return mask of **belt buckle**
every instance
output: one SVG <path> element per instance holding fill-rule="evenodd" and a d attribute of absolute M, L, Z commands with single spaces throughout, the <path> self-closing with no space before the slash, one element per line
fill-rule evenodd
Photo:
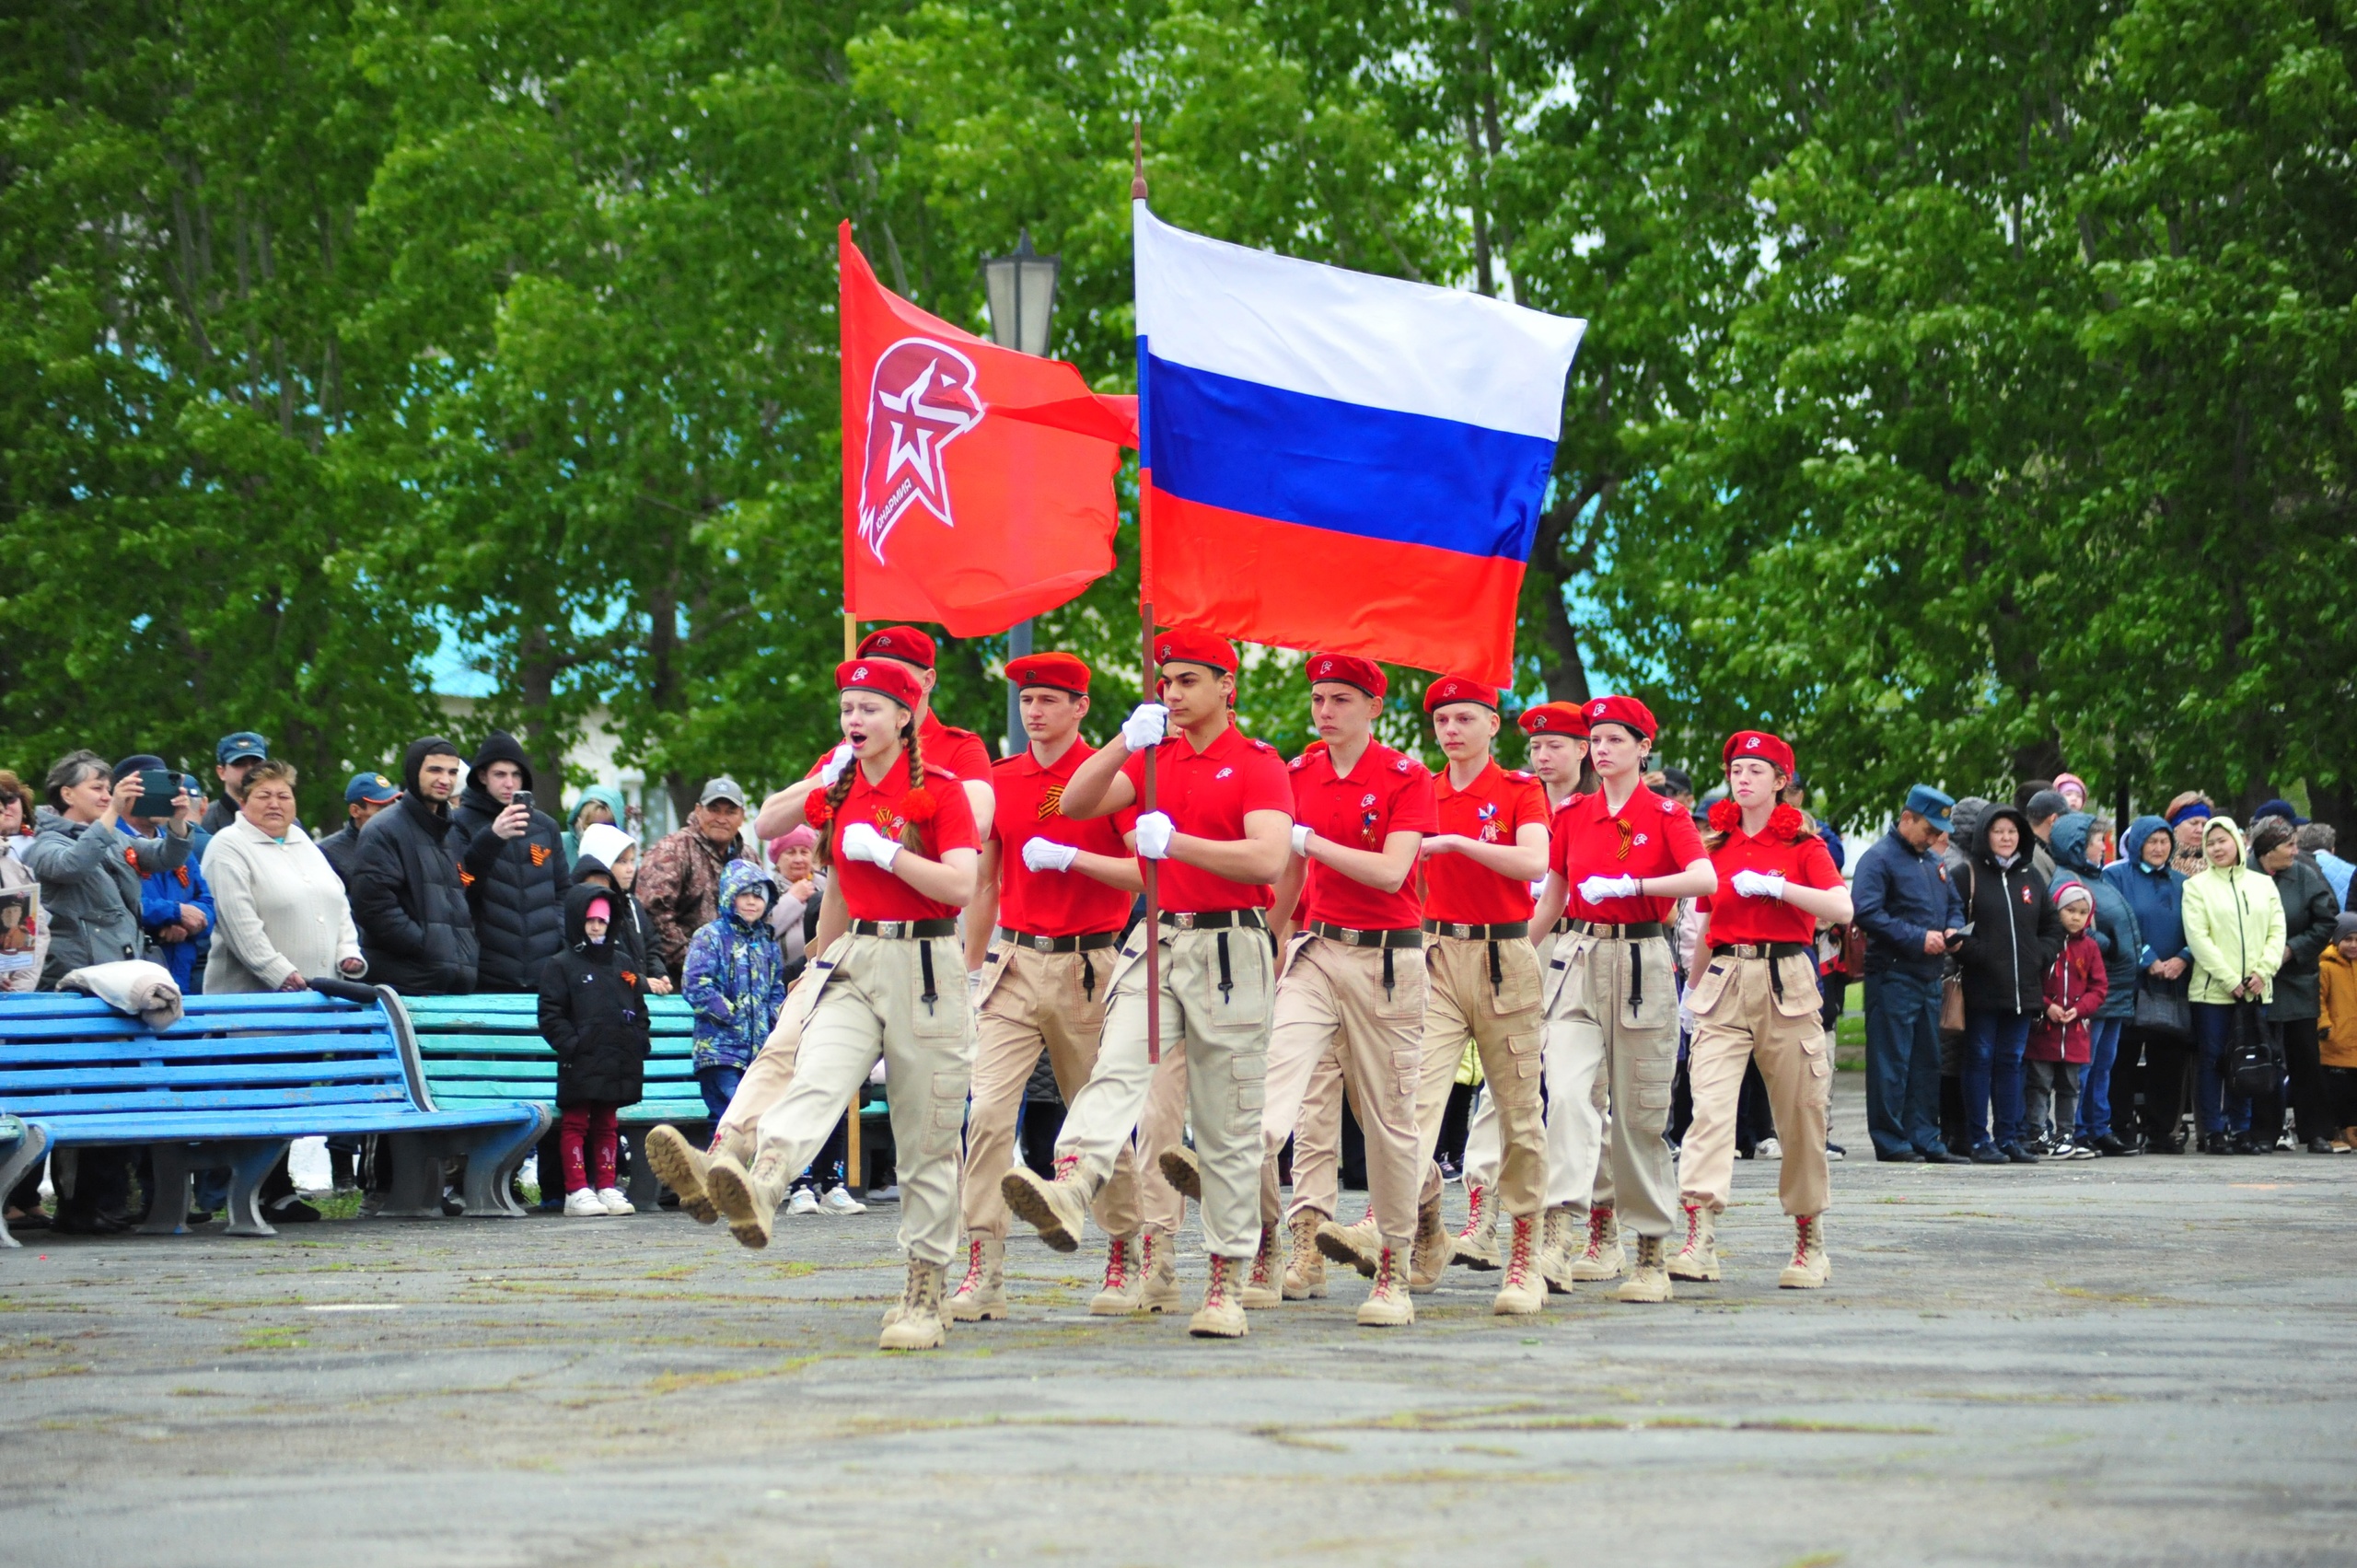
<path fill-rule="evenodd" d="M 1035 951 L 1045 954 L 1053 953 L 1056 942 L 1053 937 L 1042 935 L 1035 935 L 1028 939 Z"/>
<path fill-rule="evenodd" d="M 1177 930 L 1192 930 L 1195 924 L 1195 915 L 1190 912 L 1175 912 L 1167 916 Z"/>
<path fill-rule="evenodd" d="M 877 935 L 888 938 L 897 938 L 902 935 L 906 923 L 897 920 L 889 920 L 877 923 Z"/>
<path fill-rule="evenodd" d="M 1447 928 L 1448 934 L 1458 939 L 1470 940 L 1474 934 L 1474 927 L 1465 923 L 1452 923 Z"/>

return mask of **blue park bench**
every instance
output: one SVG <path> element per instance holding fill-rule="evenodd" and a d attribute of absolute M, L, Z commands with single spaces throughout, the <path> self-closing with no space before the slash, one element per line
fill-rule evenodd
<path fill-rule="evenodd" d="M 52 1149 L 140 1146 L 149 1149 L 157 1187 L 143 1230 L 155 1235 L 184 1231 L 192 1172 L 226 1166 L 231 1171 L 228 1233 L 242 1236 L 273 1236 L 258 1204 L 259 1184 L 293 1138 L 316 1134 L 384 1134 L 394 1140 L 397 1164 L 414 1172 L 409 1191 L 397 1179 L 385 1212 L 439 1214 L 439 1164 L 429 1191 L 423 1184 L 425 1154 L 462 1156 L 469 1214 L 519 1215 L 506 1196 L 507 1178 L 548 1124 L 544 1108 L 511 1100 L 438 1109 L 427 1096 L 399 1005 L 386 992 L 366 1002 L 310 993 L 188 997 L 183 1018 L 160 1032 L 76 993 L 0 993 L 0 1117 L 14 1117 L 24 1130 L 12 1144 L 0 1132 L 0 1192 Z M 17 1245 L 0 1222 L 0 1244 Z"/>

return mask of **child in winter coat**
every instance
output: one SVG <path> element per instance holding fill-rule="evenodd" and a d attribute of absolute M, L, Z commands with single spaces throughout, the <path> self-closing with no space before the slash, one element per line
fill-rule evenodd
<path fill-rule="evenodd" d="M 2098 1157 L 2096 1148 L 2071 1141 L 2084 1072 L 2092 1052 L 2089 1022 L 2103 1005 L 2109 990 L 2101 938 L 2091 930 L 2095 900 L 2084 881 L 2065 877 L 2052 893 L 2065 937 L 2061 954 L 2048 970 L 2043 981 L 2044 1011 L 2032 1028 L 2026 1057 L 2029 1082 L 2027 1119 L 2041 1151 L 2073 1160 Z"/>
<path fill-rule="evenodd" d="M 684 959 L 680 990 L 694 1013 L 694 1068 L 705 1103 L 715 1123 L 721 1118 L 746 1069 L 769 1036 L 785 997 L 784 955 L 766 918 L 777 891 L 770 872 L 755 860 L 728 862 L 720 877 L 721 913 L 692 935 Z"/>
<path fill-rule="evenodd" d="M 618 1110 L 644 1098 L 644 1065 L 649 1053 L 650 1033 L 644 976 L 627 965 L 610 938 L 616 912 L 613 891 L 586 883 L 570 888 L 563 905 L 567 947 L 543 966 L 537 1014 L 541 1033 L 558 1055 L 557 1105 L 560 1111 L 560 1152 L 567 1217 L 601 1217 L 635 1212 L 616 1183 Z"/>
<path fill-rule="evenodd" d="M 2357 1148 L 2357 912 L 2343 912 L 2336 921 L 2333 944 L 2320 956 L 2320 1007 L 2318 1026 L 2322 1068 L 2333 1125 L 2340 1127 L 2339 1144 L 2345 1150 Z"/>

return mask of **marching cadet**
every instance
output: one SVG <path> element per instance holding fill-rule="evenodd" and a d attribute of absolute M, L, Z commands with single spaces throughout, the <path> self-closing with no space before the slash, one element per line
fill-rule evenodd
<path fill-rule="evenodd" d="M 682 1208 L 704 1224 L 719 1217 L 705 1191 L 704 1174 L 711 1154 L 726 1151 L 742 1165 L 751 1161 L 756 1130 L 763 1116 L 784 1098 L 795 1075 L 804 1010 L 789 1002 L 746 1071 L 711 1137 L 708 1152 L 698 1150 L 668 1124 L 651 1129 L 644 1144 L 649 1163 L 662 1181 L 680 1197 Z M 857 645 L 855 660 L 898 668 L 909 673 L 916 694 L 917 734 L 928 767 L 946 772 L 958 783 L 981 838 L 986 841 L 993 826 L 995 793 L 989 750 L 976 733 L 946 725 L 932 710 L 930 699 L 936 684 L 936 648 L 930 635 L 912 626 L 899 625 L 870 632 Z M 805 809 L 810 798 L 833 788 L 851 766 L 853 748 L 845 741 L 814 765 L 807 778 L 766 797 L 754 822 L 756 836 L 764 843 L 812 820 Z"/>
<path fill-rule="evenodd" d="M 1602 1127 L 1589 1092 L 1599 1070 L 1608 1074 L 1611 1154 L 1621 1217 L 1638 1232 L 1637 1263 L 1616 1295 L 1627 1302 L 1664 1302 L 1672 1298 L 1663 1244 L 1674 1228 L 1674 1175 L 1665 1142 L 1678 1039 L 1678 998 L 1665 925 L 1679 898 L 1708 896 L 1718 883 L 1689 815 L 1677 803 L 1653 794 L 1640 780 L 1657 727 L 1650 712 L 1634 698 L 1615 695 L 1588 702 L 1589 760 L 1600 787 L 1565 806 L 1552 824 L 1549 877 L 1533 923 L 1541 932 L 1567 912 L 1571 922 L 1549 961 L 1546 1021 L 1550 1091 L 1560 1080 L 1567 1092 L 1553 1098 L 1556 1116 L 1572 1111 L 1573 1138 L 1567 1179 L 1571 1191 L 1587 1190 L 1596 1172 Z"/>
<path fill-rule="evenodd" d="M 1423 1205 L 1436 1223 L 1443 1179 L 1432 1156 L 1465 1040 L 1475 1041 L 1504 1147 L 1497 1199 L 1513 1221 L 1512 1240 L 1492 1312 L 1502 1315 L 1537 1313 L 1548 1294 L 1538 1272 L 1539 1218 L 1546 1194 L 1546 1134 L 1541 1119 L 1540 961 L 1530 942 L 1531 885 L 1546 874 L 1550 811 L 1541 787 L 1529 772 L 1506 772 L 1492 757 L 1501 723 L 1496 689 L 1469 677 L 1449 676 L 1429 686 L 1424 703 L 1447 766 L 1435 784 L 1438 831 L 1422 841 L 1427 990 L 1422 1079 L 1416 1111 Z M 1445 1251 L 1430 1267 L 1434 1279 L 1447 1260 Z"/>
<path fill-rule="evenodd" d="M 811 967 L 794 995 L 802 1017 L 799 1058 L 790 1088 L 761 1120 L 751 1169 L 726 1152 L 711 1157 L 704 1188 L 740 1243 L 766 1247 L 777 1206 L 842 1114 L 846 1102 L 882 1055 L 890 1074 L 892 1121 L 909 1269 L 902 1297 L 885 1317 L 881 1349 L 936 1349 L 944 1341 L 944 1272 L 958 1246 L 958 1140 L 973 1062 L 973 1029 L 955 917 L 975 893 L 979 850 L 966 796 L 947 771 L 923 763 L 918 716 L 923 692 L 910 669 L 887 658 L 847 661 L 837 668 L 841 720 L 853 760 L 809 811 L 821 833 L 820 860 L 830 868 Z"/>
<path fill-rule="evenodd" d="M 1696 1023 L 1689 1056 L 1694 1113 L 1678 1161 L 1686 1236 L 1667 1272 L 1676 1279 L 1717 1280 L 1722 1276 L 1714 1225 L 1729 1199 L 1736 1104 L 1747 1060 L 1757 1058 L 1767 1086 L 1782 1156 L 1779 1186 L 1782 1206 L 1796 1226 L 1795 1249 L 1778 1283 L 1784 1288 L 1820 1289 L 1830 1276 L 1820 1219 L 1829 1192 L 1825 1135 L 1831 1059 L 1821 1017 L 1814 945 L 1817 922 L 1848 923 L 1852 901 L 1823 841 L 1800 811 L 1779 798 L 1795 772 L 1792 748 L 1773 734 L 1744 730 L 1730 737 L 1723 749 L 1729 796 L 1711 807 L 1707 845 L 1720 885 L 1708 900 L 1707 963 L 1689 985 L 1684 1000 Z"/>
<path fill-rule="evenodd" d="M 1200 1162 L 1202 1222 L 1209 1266 L 1203 1302 L 1188 1325 L 1196 1337 L 1237 1338 L 1248 1331 L 1241 1296 L 1242 1274 L 1260 1245 L 1259 1178 L 1275 966 L 1267 917 L 1273 884 L 1288 865 L 1294 795 L 1279 754 L 1235 727 L 1231 712 L 1239 661 L 1231 644 L 1210 633 L 1171 631 L 1155 637 L 1160 702 L 1141 704 L 1122 726 L 1120 737 L 1079 764 L 1063 788 L 1063 813 L 1079 821 L 1139 806 L 1146 751 L 1156 747 L 1155 808 L 1138 817 L 1133 830 L 1138 856 L 1156 862 L 1158 930 L 1136 929 L 1116 960 L 1097 1068 L 1069 1106 L 1051 1181 L 1017 1165 L 1002 1180 L 1007 1204 L 1055 1250 L 1075 1250 L 1090 1204 L 1114 1174 L 1120 1151 L 1137 1129 L 1155 1074 L 1147 1053 L 1144 944 L 1159 943 L 1160 1016 L 1166 1052 L 1184 1043 L 1188 1116 Z"/>
<path fill-rule="evenodd" d="M 1079 734 L 1089 707 L 1087 666 L 1073 655 L 1050 652 L 1010 660 L 1005 678 L 1016 686 L 1028 749 L 995 764 L 995 824 L 982 852 L 979 895 L 966 909 L 968 965 L 981 971 L 975 993 L 977 1042 L 960 1196 L 970 1250 L 967 1272 L 948 1299 L 949 1316 L 958 1322 L 1006 1317 L 1003 1256 L 1008 1216 L 1000 1183 L 1010 1164 L 1023 1090 L 1044 1049 L 1067 1104 L 1088 1079 L 1097 1057 L 1114 954 L 1142 877 L 1128 840 L 1134 810 L 1076 822 L 1063 814 L 1061 802 L 1071 775 L 1095 750 Z M 1138 1306 L 1137 1194 L 1132 1153 L 1125 1148 L 1096 1203 L 1096 1216 L 1111 1239 L 1104 1286 L 1090 1310 L 1124 1315 Z"/>

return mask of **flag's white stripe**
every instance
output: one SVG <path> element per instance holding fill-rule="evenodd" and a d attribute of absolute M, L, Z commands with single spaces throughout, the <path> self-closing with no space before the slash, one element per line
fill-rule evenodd
<path fill-rule="evenodd" d="M 1134 202 L 1137 330 L 1159 358 L 1293 391 L 1555 440 L 1559 434 L 1564 379 L 1585 327 L 1585 320 L 1551 316 L 1488 297 L 1290 259 L 1201 237 L 1163 223 Z"/>

